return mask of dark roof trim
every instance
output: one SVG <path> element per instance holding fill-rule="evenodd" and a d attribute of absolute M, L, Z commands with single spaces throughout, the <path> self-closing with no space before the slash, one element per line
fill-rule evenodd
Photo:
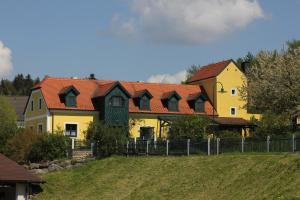
<path fill-rule="evenodd" d="M 207 97 L 201 92 L 195 94 L 191 94 L 187 97 L 187 101 L 192 101 L 196 100 L 200 98 L 205 101 L 206 99 L 207 101 Z"/>
<path fill-rule="evenodd" d="M 62 89 L 59 93 L 59 95 L 66 95 L 70 92 L 73 91 L 77 97 L 80 93 L 76 88 L 75 86 L 71 85 L 72 86 L 68 86 Z"/>
<path fill-rule="evenodd" d="M 153 97 L 153 96 L 146 88 L 145 90 L 137 91 L 133 96 L 133 98 L 140 98 L 144 96 L 145 95 L 147 95 L 151 100 Z"/>
<path fill-rule="evenodd" d="M 116 81 L 116 82 L 112 84 L 112 86 L 101 95 L 101 96 L 105 96 L 111 92 L 114 88 L 119 87 L 125 94 L 128 98 L 131 98 L 131 94 L 125 89 L 119 81 Z M 92 97 L 95 98 L 100 97 L 100 96 L 96 96 Z M 101 88 L 101 85 L 100 86 Z"/>

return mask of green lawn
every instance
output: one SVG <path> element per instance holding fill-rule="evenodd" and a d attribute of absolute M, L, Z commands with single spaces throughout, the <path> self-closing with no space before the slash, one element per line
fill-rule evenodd
<path fill-rule="evenodd" d="M 275 155 L 259 154 L 261 155 L 248 154 L 244 155 L 236 154 L 237 155 L 203 156 L 179 157 L 113 157 L 101 160 L 93 161 L 79 168 L 46 174 L 43 178 L 48 182 L 42 186 L 44 191 L 37 196 L 37 199 L 83 200 L 88 199 L 170 199 L 218 199 L 222 200 L 241 199 L 300 199 L 300 154 L 283 154 Z"/>

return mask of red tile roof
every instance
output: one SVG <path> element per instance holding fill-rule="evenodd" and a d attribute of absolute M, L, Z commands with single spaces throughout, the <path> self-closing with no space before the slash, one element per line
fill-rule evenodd
<path fill-rule="evenodd" d="M 16 182 L 21 183 L 19 182 L 37 183 L 41 183 L 43 182 L 42 179 L 35 175 L 29 172 L 23 167 L 19 165 L 15 162 L 9 159 L 2 154 L 0 154 L 0 182 Z"/>
<path fill-rule="evenodd" d="M 40 89 L 43 95 L 48 108 L 51 109 L 84 110 L 94 111 L 95 108 L 92 102 L 92 97 L 104 95 L 118 81 L 104 80 L 89 80 L 65 78 L 56 78 L 46 77 L 39 85 L 39 87 L 34 87 L 34 89 Z M 187 99 L 190 94 L 198 93 L 202 92 L 205 93 L 204 89 L 196 85 L 169 84 L 153 83 L 134 82 L 120 81 L 119 84 L 132 96 L 141 91 L 146 90 L 153 96 L 150 102 L 151 111 L 140 110 L 138 106 L 134 104 L 133 99 L 129 98 L 129 112 L 134 113 L 142 113 L 181 114 L 195 114 L 194 110 L 188 105 Z M 58 95 L 62 88 L 72 85 L 81 93 L 77 97 L 77 107 L 75 108 L 65 107 L 65 104 L 60 99 Z M 169 112 L 168 109 L 163 106 L 161 99 L 162 95 L 175 90 L 182 98 L 179 102 L 179 112 Z M 205 107 L 206 114 L 212 115 L 213 111 L 212 104 L 206 100 Z"/>
<path fill-rule="evenodd" d="M 254 125 L 251 122 L 242 118 L 238 118 L 222 117 L 217 117 L 213 119 L 215 120 L 214 121 L 219 124 L 222 125 L 234 125 L 239 126 L 250 125 Z"/>
<path fill-rule="evenodd" d="M 189 83 L 205 79 L 215 77 L 221 73 L 228 65 L 233 60 L 227 60 L 212 64 L 211 64 L 204 66 L 203 66 L 196 72 L 194 76 L 191 77 L 188 81 Z"/>

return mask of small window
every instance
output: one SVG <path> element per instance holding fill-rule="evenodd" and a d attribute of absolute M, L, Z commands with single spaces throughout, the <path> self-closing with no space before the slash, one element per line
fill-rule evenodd
<path fill-rule="evenodd" d="M 42 107 L 42 99 L 40 97 L 39 102 L 39 108 L 41 111 Z"/>
<path fill-rule="evenodd" d="M 32 99 L 31 104 L 31 111 L 35 110 L 34 109 L 34 103 Z"/>
<path fill-rule="evenodd" d="M 230 110 L 230 114 L 233 116 L 237 115 L 236 114 L 236 108 L 235 107 L 231 107 Z"/>
<path fill-rule="evenodd" d="M 64 98 L 66 98 L 65 101 L 66 106 L 69 107 L 76 107 L 77 104 L 76 99 L 76 95 L 72 93 L 70 93 Z"/>
<path fill-rule="evenodd" d="M 65 127 L 65 135 L 71 137 L 77 137 L 77 124 L 66 124 Z"/>
<path fill-rule="evenodd" d="M 154 138 L 154 128 L 152 127 L 140 127 L 140 139 L 145 140 L 150 140 Z"/>
<path fill-rule="evenodd" d="M 123 97 L 119 96 L 113 96 L 110 100 L 109 105 L 113 107 L 123 107 L 124 105 L 124 101 Z"/>
<path fill-rule="evenodd" d="M 38 124 L 38 131 L 37 129 L 38 133 L 43 133 L 43 128 L 42 124 Z"/>
<path fill-rule="evenodd" d="M 140 109 L 143 110 L 150 110 L 150 103 L 148 97 L 144 96 L 140 99 Z"/>
<path fill-rule="evenodd" d="M 171 98 L 173 99 L 170 99 L 168 103 L 168 107 L 169 111 L 177 112 L 178 110 L 178 100 L 175 98 Z"/>
<path fill-rule="evenodd" d="M 236 96 L 237 95 L 237 91 L 236 88 L 232 88 L 234 89 L 231 89 L 231 94 L 232 96 Z"/>
<path fill-rule="evenodd" d="M 205 112 L 205 101 L 200 98 L 196 101 L 195 102 L 195 112 Z"/>

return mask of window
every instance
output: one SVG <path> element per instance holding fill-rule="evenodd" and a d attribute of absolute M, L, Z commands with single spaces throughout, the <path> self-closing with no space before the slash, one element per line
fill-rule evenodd
<path fill-rule="evenodd" d="M 195 101 L 195 112 L 205 112 L 205 101 L 200 98 L 199 99 Z"/>
<path fill-rule="evenodd" d="M 79 125 L 75 124 L 65 124 L 65 135 L 71 137 L 77 137 L 77 126 Z"/>
<path fill-rule="evenodd" d="M 65 103 L 67 107 L 76 107 L 77 104 L 76 99 L 76 95 L 72 92 L 70 92 L 65 98 Z"/>
<path fill-rule="evenodd" d="M 34 103 L 32 99 L 31 104 L 31 111 L 33 111 L 34 107 Z"/>
<path fill-rule="evenodd" d="M 177 112 L 178 110 L 178 100 L 175 98 L 173 98 L 169 100 L 168 105 L 168 110 L 170 111 Z"/>
<path fill-rule="evenodd" d="M 147 96 L 143 96 L 140 100 L 140 109 L 143 110 L 150 110 L 150 104 L 149 100 Z"/>
<path fill-rule="evenodd" d="M 124 101 L 123 97 L 119 96 L 113 96 L 110 100 L 109 105 L 113 107 L 123 107 L 124 105 Z"/>
<path fill-rule="evenodd" d="M 43 128 L 42 124 L 38 124 L 38 128 L 37 126 L 38 130 L 37 129 L 38 133 L 43 133 Z"/>
<path fill-rule="evenodd" d="M 231 107 L 230 110 L 230 114 L 231 116 L 235 116 L 236 114 L 236 107 Z"/>
<path fill-rule="evenodd" d="M 237 94 L 237 89 L 236 88 L 232 88 L 231 91 L 231 96 L 236 96 Z"/>
<path fill-rule="evenodd" d="M 43 99 L 39 98 L 39 109 L 42 109 L 42 100 Z"/>
<path fill-rule="evenodd" d="M 140 130 L 140 139 L 145 140 L 149 140 L 154 138 L 154 128 L 152 127 L 141 127 Z"/>

